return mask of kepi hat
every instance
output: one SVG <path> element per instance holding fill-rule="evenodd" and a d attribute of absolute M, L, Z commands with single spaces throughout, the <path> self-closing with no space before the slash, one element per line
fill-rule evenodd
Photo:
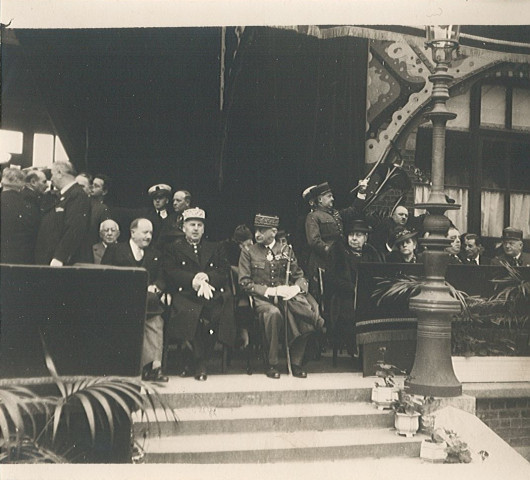
<path fill-rule="evenodd" d="M 305 200 L 308 201 L 312 200 L 318 196 L 326 193 L 331 192 L 331 188 L 328 182 L 325 182 L 320 184 L 309 187 L 305 190 L 302 195 Z"/>
<path fill-rule="evenodd" d="M 205 218 L 205 211 L 199 208 L 191 208 L 183 211 L 182 215 L 183 217 L 183 222 L 185 222 L 189 220 L 200 220 L 204 222 Z"/>
<path fill-rule="evenodd" d="M 256 227 L 267 228 L 277 228 L 279 225 L 279 220 L 280 220 L 278 216 L 269 216 L 261 214 L 256 214 L 254 221 L 254 226 Z"/>
<path fill-rule="evenodd" d="M 522 241 L 523 239 L 523 234 L 522 230 L 512 227 L 507 227 L 503 230 L 502 239 L 505 240 L 518 240 Z"/>
<path fill-rule="evenodd" d="M 397 228 L 390 236 L 389 241 L 389 245 L 393 248 L 397 246 L 398 244 L 403 242 L 408 239 L 416 237 L 419 232 L 411 231 L 405 228 Z"/>
<path fill-rule="evenodd" d="M 148 189 L 148 193 L 151 197 L 166 196 L 169 198 L 171 195 L 171 190 L 172 190 L 170 186 L 166 184 L 158 184 L 152 186 Z"/>

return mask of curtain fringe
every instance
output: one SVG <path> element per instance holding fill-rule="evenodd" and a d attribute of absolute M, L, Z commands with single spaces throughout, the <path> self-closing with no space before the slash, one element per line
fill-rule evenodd
<path fill-rule="evenodd" d="M 425 39 L 418 37 L 389 31 L 379 30 L 356 26 L 340 26 L 323 29 L 317 26 L 273 26 L 272 28 L 291 30 L 301 34 L 309 35 L 321 39 L 329 39 L 349 36 L 354 37 L 360 37 L 372 40 L 389 41 L 406 40 L 409 44 L 413 44 L 421 48 L 425 47 Z M 530 63 L 530 55 L 505 52 L 500 52 L 482 49 L 474 47 L 459 45 L 460 52 L 468 56 L 485 58 L 494 61 L 505 61 L 517 63 Z M 511 42 L 502 42 L 503 45 L 509 44 L 513 43 L 513 47 L 520 47 L 519 43 Z M 491 43 L 501 43 L 497 42 L 493 39 L 487 39 Z M 530 45 L 524 44 L 522 45 L 530 47 Z M 467 35 L 470 39 L 472 36 Z"/>

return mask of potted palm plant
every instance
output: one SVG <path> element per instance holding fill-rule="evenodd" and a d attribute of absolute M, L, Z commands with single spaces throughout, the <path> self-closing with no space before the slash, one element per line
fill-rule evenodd
<path fill-rule="evenodd" d="M 14 384 L 0 386 L 0 463 L 44 463 L 101 462 L 101 451 L 122 452 L 118 457 L 104 459 L 113 463 L 132 460 L 131 431 L 131 419 L 133 411 L 139 411 L 144 415 L 149 407 L 156 413 L 155 406 L 162 407 L 166 418 L 177 421 L 175 413 L 165 405 L 159 394 L 150 385 L 133 378 L 109 377 L 88 377 L 73 381 L 65 380 L 58 375 L 52 359 L 45 349 L 45 359 L 51 378 L 45 389 Z M 156 415 L 155 422 L 160 430 Z"/>

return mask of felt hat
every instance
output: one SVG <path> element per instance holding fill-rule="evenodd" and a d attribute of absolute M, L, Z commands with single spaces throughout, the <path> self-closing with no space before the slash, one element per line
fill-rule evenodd
<path fill-rule="evenodd" d="M 200 220 L 204 222 L 205 218 L 205 211 L 199 208 L 191 208 L 183 211 L 182 215 L 183 219 L 183 223 L 189 220 Z"/>
<path fill-rule="evenodd" d="M 357 219 L 347 224 L 345 230 L 346 234 L 350 234 L 354 232 L 358 232 L 367 233 L 371 232 L 371 227 L 367 224 L 365 220 L 359 219 Z"/>
<path fill-rule="evenodd" d="M 267 228 L 277 228 L 279 225 L 279 217 L 277 216 L 268 216 L 261 214 L 256 214 L 254 221 L 254 226 L 256 227 Z"/>
<path fill-rule="evenodd" d="M 148 190 L 148 193 L 151 197 L 156 198 L 154 197 L 166 196 L 170 199 L 171 193 L 171 188 L 169 185 L 165 184 L 159 184 L 151 186 Z"/>
<path fill-rule="evenodd" d="M 514 228 L 515 227 L 507 227 L 503 229 L 502 239 L 505 240 L 518 240 L 522 241 L 523 239 L 523 234 L 522 230 Z"/>
<path fill-rule="evenodd" d="M 416 237 L 419 232 L 411 231 L 405 228 L 396 228 L 391 234 L 389 240 L 389 245 L 393 248 L 408 239 Z"/>

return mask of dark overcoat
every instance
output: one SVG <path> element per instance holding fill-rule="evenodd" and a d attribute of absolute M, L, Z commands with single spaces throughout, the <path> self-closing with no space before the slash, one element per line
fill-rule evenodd
<path fill-rule="evenodd" d="M 219 244 L 204 240 L 199 243 L 199 259 L 195 254 L 193 248 L 184 237 L 166 246 L 164 252 L 163 268 L 168 290 L 172 295 L 172 302 L 170 318 L 167 333 L 170 340 L 180 339 L 185 340 L 193 340 L 199 320 L 202 317 L 211 322 L 212 327 L 217 331 L 219 341 L 229 346 L 233 346 L 235 339 L 236 330 L 233 307 L 233 297 L 229 285 L 229 276 L 230 266 L 222 248 Z M 209 278 L 209 284 L 215 288 L 214 296 L 210 301 L 197 296 L 197 292 L 192 288 L 192 279 L 200 272 L 206 273 Z"/>
<path fill-rule="evenodd" d="M 60 260 L 66 265 L 72 264 L 79 260 L 82 248 L 87 245 L 87 236 L 91 210 L 89 198 L 80 185 L 74 184 L 62 195 L 58 199 L 53 208 L 49 209 L 44 215 L 41 222 L 37 238 L 35 254 L 36 264 L 49 264 L 53 258 Z"/>
<path fill-rule="evenodd" d="M 1 244 L 0 251 L 2 263 L 25 264 L 34 264 L 34 256 L 35 244 L 40 221 L 40 208 L 37 200 L 30 199 L 22 192 L 11 190 L 5 190 L 1 192 L 0 203 L 1 231 Z"/>
<path fill-rule="evenodd" d="M 330 326 L 335 332 L 340 331 L 347 334 L 353 334 L 358 304 L 368 304 L 359 295 L 368 293 L 364 290 L 358 291 L 359 281 L 357 265 L 362 262 L 374 262 L 379 263 L 383 261 L 378 251 L 368 243 L 364 245 L 360 255 L 355 254 L 352 249 L 347 246 L 344 241 L 335 243 L 330 251 L 330 264 L 326 276 L 326 288 L 331 291 Z"/>
<path fill-rule="evenodd" d="M 492 259 L 492 265 L 502 265 L 504 262 L 512 266 L 516 266 L 513 257 L 510 257 L 503 252 Z M 522 252 L 519 259 L 520 261 L 518 266 L 530 266 L 530 253 Z"/>
<path fill-rule="evenodd" d="M 101 261 L 101 265 L 110 265 L 124 267 L 137 267 L 147 269 L 148 277 L 148 285 L 155 284 L 160 290 L 165 291 L 165 285 L 161 273 L 161 256 L 159 251 L 150 247 L 144 248 L 144 255 L 141 262 L 137 262 L 134 257 L 130 244 L 128 242 L 109 245 L 106 249 Z M 147 292 L 147 302 L 146 313 L 150 315 L 162 314 L 163 310 L 159 297 L 155 293 Z"/>

